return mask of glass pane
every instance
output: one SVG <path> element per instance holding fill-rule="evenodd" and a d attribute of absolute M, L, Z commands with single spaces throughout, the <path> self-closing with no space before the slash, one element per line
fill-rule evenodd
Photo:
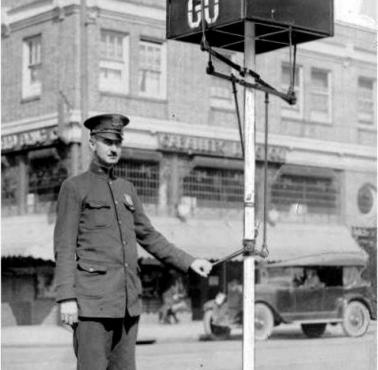
<path fill-rule="evenodd" d="M 316 111 L 326 113 L 328 112 L 328 97 L 327 95 L 319 94 L 313 94 L 315 93 L 311 94 L 311 105 L 312 111 Z"/>
<path fill-rule="evenodd" d="M 118 33 L 110 31 L 102 31 L 101 36 L 101 47 L 100 51 L 102 59 L 109 59 L 119 61 L 123 61 L 124 56 L 124 52 L 123 47 L 124 47 L 123 42 L 125 36 L 121 33 Z"/>
<path fill-rule="evenodd" d="M 332 214 L 337 212 L 338 208 L 339 191 L 338 190 L 337 185 L 333 179 L 323 178 L 315 178 L 291 175 L 281 175 L 272 186 L 271 191 L 271 203 L 279 210 L 288 212 L 293 204 L 299 204 L 306 206 L 309 213 L 317 213 Z"/>
<path fill-rule="evenodd" d="M 161 45 L 144 41 L 141 41 L 139 47 L 139 91 L 147 94 L 151 96 L 159 96 L 161 91 L 161 57 Z"/>
<path fill-rule="evenodd" d="M 282 65 L 282 69 L 281 80 L 282 84 L 287 88 L 290 84 L 291 68 L 287 65 Z M 300 76 L 299 72 L 299 68 L 298 66 L 295 70 L 295 74 L 294 78 L 295 78 L 294 84 L 295 86 L 299 86 L 300 82 L 299 80 Z"/>
<path fill-rule="evenodd" d="M 243 200 L 243 171 L 235 170 L 230 170 L 203 168 L 196 168 L 187 176 L 183 180 L 184 196 L 189 196 L 197 199 L 197 206 L 202 207 L 235 208 L 239 207 Z"/>
<path fill-rule="evenodd" d="M 358 82 L 359 88 L 359 89 L 368 93 L 373 91 L 373 81 L 369 79 L 365 78 L 359 78 Z"/>
<path fill-rule="evenodd" d="M 314 69 L 313 68 L 311 72 L 311 76 L 312 88 L 314 89 L 327 90 L 328 88 L 328 73 L 325 71 Z"/>

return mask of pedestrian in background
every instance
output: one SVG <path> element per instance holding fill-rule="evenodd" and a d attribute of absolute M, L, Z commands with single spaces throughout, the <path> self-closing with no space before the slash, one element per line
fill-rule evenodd
<path fill-rule="evenodd" d="M 127 117 L 117 114 L 106 114 L 88 118 L 83 125 L 90 130 L 89 145 L 93 153 L 93 158 L 88 171 L 64 181 L 60 190 L 58 201 L 57 218 L 54 233 L 54 246 L 56 265 L 57 301 L 59 303 L 62 322 L 74 327 L 74 348 L 77 359 L 77 370 L 135 370 L 135 347 L 139 316 L 142 310 L 141 298 L 142 288 L 138 273 L 137 256 L 137 242 L 159 260 L 184 272 L 190 269 L 205 278 L 211 270 L 211 264 L 208 260 L 197 259 L 173 245 L 153 227 L 145 213 L 141 202 L 132 183 L 124 179 L 116 177 L 113 169 L 121 157 L 123 128 L 130 122 Z"/>
<path fill-rule="evenodd" d="M 181 277 L 176 277 L 175 274 L 168 288 L 162 293 L 162 305 L 159 310 L 159 322 L 166 324 L 177 324 L 179 321 L 177 314 L 180 312 L 189 311 L 189 308 L 186 302 L 186 294 Z"/>

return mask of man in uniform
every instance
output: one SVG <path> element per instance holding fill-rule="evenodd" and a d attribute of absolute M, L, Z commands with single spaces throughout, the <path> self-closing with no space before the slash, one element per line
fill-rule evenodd
<path fill-rule="evenodd" d="M 173 245 L 153 227 L 145 213 L 132 183 L 113 174 L 113 166 L 120 160 L 123 128 L 130 122 L 126 116 L 115 114 L 106 114 L 89 118 L 83 123 L 90 131 L 89 145 L 94 155 L 88 171 L 64 181 L 59 194 L 56 225 L 54 232 L 54 246 L 56 265 L 57 297 L 63 322 L 74 327 L 74 347 L 77 358 L 77 368 L 81 370 L 135 370 L 135 344 L 137 335 L 138 319 L 142 309 L 141 300 L 142 286 L 138 275 L 137 254 L 137 242 L 159 260 L 184 272 L 190 269 L 206 278 L 211 269 L 211 262 L 201 259 L 196 259 Z"/>

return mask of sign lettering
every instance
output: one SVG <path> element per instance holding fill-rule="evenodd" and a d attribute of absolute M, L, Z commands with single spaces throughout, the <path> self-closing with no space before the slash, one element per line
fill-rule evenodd
<path fill-rule="evenodd" d="M 48 145 L 52 143 L 58 139 L 56 128 L 43 128 L 41 129 L 25 132 L 3 136 L 1 139 L 2 151 L 14 150 L 18 150 L 27 147 L 31 147 Z"/>
<path fill-rule="evenodd" d="M 201 1 L 197 0 L 188 0 L 187 5 L 188 3 L 187 14 L 188 24 L 191 29 L 198 28 L 202 20 L 202 10 Z M 210 7 L 210 0 L 203 0 L 204 8 L 203 12 L 204 14 L 205 20 L 208 25 L 215 23 L 218 18 L 219 14 L 219 0 L 211 0 L 212 6 Z M 213 10 L 210 12 L 210 8 Z"/>
<path fill-rule="evenodd" d="M 175 152 L 182 152 L 190 155 L 199 154 L 215 155 L 225 157 L 238 158 L 242 158 L 241 144 L 237 141 L 209 138 L 181 135 L 177 134 L 159 133 L 158 135 L 159 147 L 161 150 Z M 268 161 L 282 163 L 286 162 L 286 148 L 275 146 L 268 146 Z M 263 145 L 256 144 L 256 160 L 264 160 L 265 154 Z"/>

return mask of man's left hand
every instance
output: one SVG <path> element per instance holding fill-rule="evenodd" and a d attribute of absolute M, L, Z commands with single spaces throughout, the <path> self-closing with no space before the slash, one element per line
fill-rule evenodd
<path fill-rule="evenodd" d="M 211 271 L 212 269 L 212 263 L 205 259 L 195 259 L 191 265 L 190 268 L 195 272 L 201 276 L 203 277 L 207 277 Z"/>

